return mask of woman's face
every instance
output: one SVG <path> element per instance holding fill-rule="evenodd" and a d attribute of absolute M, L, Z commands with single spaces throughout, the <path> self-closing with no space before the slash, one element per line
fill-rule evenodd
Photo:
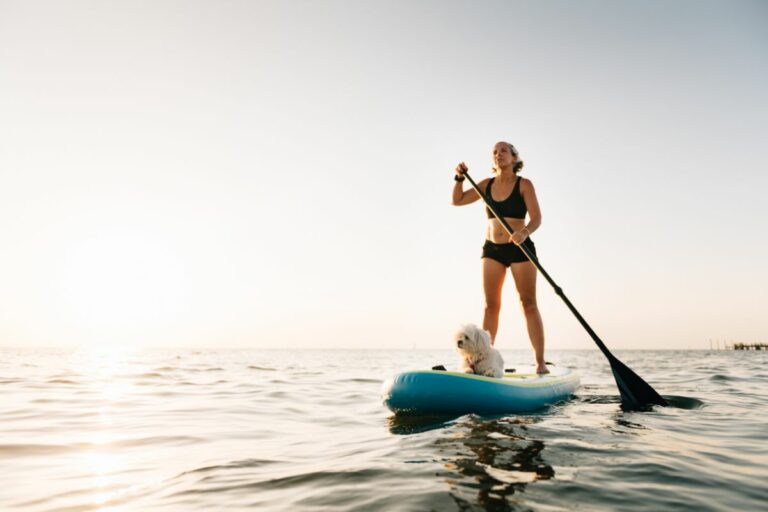
<path fill-rule="evenodd" d="M 499 142 L 494 146 L 493 153 L 493 160 L 495 167 L 500 168 L 508 167 L 516 162 L 516 156 L 513 155 L 508 144 L 503 142 Z"/>

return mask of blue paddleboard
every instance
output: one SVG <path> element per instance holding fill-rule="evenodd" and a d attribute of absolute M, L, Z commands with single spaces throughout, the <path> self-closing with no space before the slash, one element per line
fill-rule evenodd
<path fill-rule="evenodd" d="M 579 386 L 579 375 L 568 368 L 549 366 L 550 374 L 537 375 L 533 367 L 518 368 L 514 373 L 507 373 L 503 379 L 449 371 L 412 371 L 399 374 L 385 381 L 382 388 L 383 402 L 394 413 L 435 414 L 500 414 L 533 411 L 569 398 Z"/>

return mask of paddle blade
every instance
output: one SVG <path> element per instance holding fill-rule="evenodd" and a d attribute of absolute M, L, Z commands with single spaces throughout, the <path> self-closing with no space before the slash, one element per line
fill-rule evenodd
<path fill-rule="evenodd" d="M 663 398 L 647 383 L 627 366 L 617 359 L 611 354 L 609 360 L 613 374 L 620 392 L 622 407 L 629 409 L 642 409 L 652 405 L 660 405 L 665 406 L 669 403 Z"/>

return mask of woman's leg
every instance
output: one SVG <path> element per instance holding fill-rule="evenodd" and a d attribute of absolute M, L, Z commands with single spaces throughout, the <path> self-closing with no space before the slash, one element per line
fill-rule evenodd
<path fill-rule="evenodd" d="M 526 319 L 528 333 L 535 355 L 537 369 L 537 373 L 548 373 L 545 363 L 544 354 L 544 331 L 542 319 L 537 305 L 536 294 L 536 288 L 537 268 L 529 261 L 519 263 L 515 263 L 511 264 L 511 270 L 520 299 L 522 308 Z"/>
<path fill-rule="evenodd" d="M 505 279 L 506 271 L 506 267 L 498 261 L 486 257 L 482 258 L 483 272 L 483 282 L 485 297 L 485 307 L 483 325 L 483 329 L 487 330 L 490 334 L 492 346 L 494 343 L 498 328 L 501 301 L 502 287 Z"/>

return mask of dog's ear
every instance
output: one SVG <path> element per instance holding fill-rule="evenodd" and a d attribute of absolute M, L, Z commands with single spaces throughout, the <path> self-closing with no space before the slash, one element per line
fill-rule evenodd
<path fill-rule="evenodd" d="M 480 330 L 480 335 L 483 340 L 483 341 L 489 348 L 491 345 L 491 337 L 489 331 L 485 330 Z"/>

